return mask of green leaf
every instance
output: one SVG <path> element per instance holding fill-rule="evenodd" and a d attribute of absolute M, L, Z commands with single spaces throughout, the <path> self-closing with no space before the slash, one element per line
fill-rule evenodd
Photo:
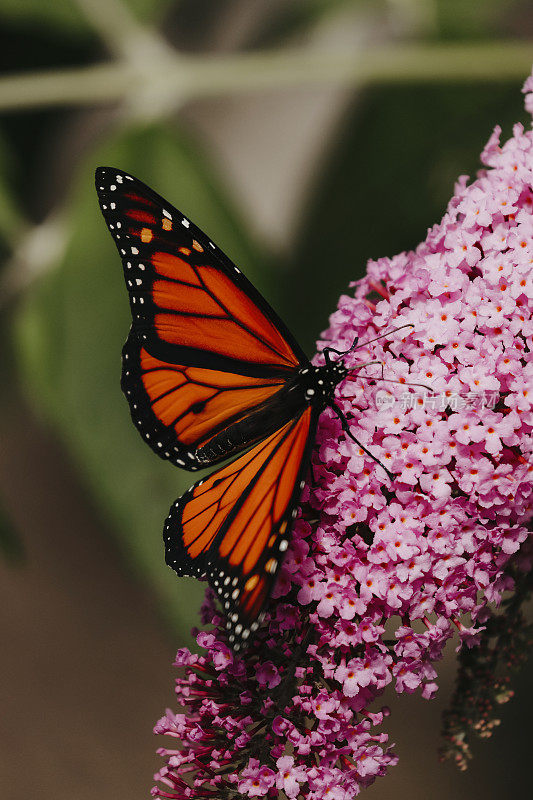
<path fill-rule="evenodd" d="M 163 564 L 162 527 L 170 505 L 193 481 L 193 476 L 162 461 L 142 442 L 131 421 L 128 406 L 120 391 L 120 353 L 130 325 L 130 313 L 118 254 L 101 216 L 94 187 L 94 168 L 100 165 L 117 166 L 141 178 L 198 223 L 256 281 L 259 265 L 235 215 L 212 178 L 203 157 L 171 128 L 151 127 L 126 132 L 94 153 L 82 167 L 70 202 L 71 236 L 63 262 L 31 292 L 19 312 L 16 327 L 22 373 L 29 393 L 37 405 L 56 426 L 78 464 L 91 491 L 115 525 L 123 551 L 131 565 L 155 588 L 167 615 L 184 633 L 197 618 L 203 586 L 192 579 L 179 579 Z"/>

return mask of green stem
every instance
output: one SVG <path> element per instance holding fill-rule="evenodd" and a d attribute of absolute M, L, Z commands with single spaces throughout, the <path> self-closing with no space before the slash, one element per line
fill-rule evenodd
<path fill-rule="evenodd" d="M 134 103 L 136 98 L 149 97 L 151 92 L 167 97 L 171 104 L 201 97 L 310 86 L 335 85 L 358 86 L 378 83 L 441 82 L 466 83 L 523 79 L 529 74 L 533 60 L 533 41 L 501 41 L 499 42 L 383 45 L 350 52 L 277 51 L 226 56 L 196 57 L 174 55 L 137 64 L 119 62 L 75 69 L 14 75 L 0 78 L 0 110 L 11 111 L 36 107 L 117 103 L 125 99 Z"/>

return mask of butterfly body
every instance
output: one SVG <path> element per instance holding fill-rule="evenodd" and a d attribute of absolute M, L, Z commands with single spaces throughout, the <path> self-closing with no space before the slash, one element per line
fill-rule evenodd
<path fill-rule="evenodd" d="M 334 392 L 336 387 L 348 374 L 348 370 L 342 361 L 330 362 L 320 366 L 314 366 L 310 364 L 299 371 L 298 389 L 304 392 L 305 401 L 321 410 L 334 403 Z"/>
<path fill-rule="evenodd" d="M 206 576 L 221 601 L 228 620 L 229 640 L 237 650 L 257 626 L 257 619 L 266 604 L 285 553 L 309 463 L 320 413 L 329 405 L 338 413 L 334 399 L 335 386 L 348 375 L 341 357 L 322 366 L 312 365 L 279 317 L 234 264 L 195 225 L 169 203 L 131 175 L 113 168 L 98 168 L 95 180 L 101 209 L 121 257 L 132 316 L 132 326 L 123 351 L 122 387 L 136 428 L 155 453 L 179 467 L 192 471 L 226 462 L 210 475 L 196 483 L 172 506 L 164 527 L 165 561 L 180 575 Z"/>

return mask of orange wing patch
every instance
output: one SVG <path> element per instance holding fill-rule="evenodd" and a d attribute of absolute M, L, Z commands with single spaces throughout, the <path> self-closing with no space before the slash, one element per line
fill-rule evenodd
<path fill-rule="evenodd" d="M 199 267 L 200 276 L 207 290 L 215 297 L 226 314 L 233 322 L 237 331 L 242 335 L 244 328 L 248 336 L 242 336 L 242 343 L 236 354 L 237 358 L 245 358 L 246 348 L 251 345 L 262 343 L 262 349 L 268 348 L 271 352 L 268 356 L 264 355 L 270 363 L 279 363 L 280 359 L 293 366 L 297 365 L 294 354 L 286 341 L 275 326 L 257 307 L 244 291 L 234 285 L 228 276 L 212 267 Z"/>
<path fill-rule="evenodd" d="M 254 363 L 290 367 L 296 367 L 299 362 L 289 345 L 275 326 L 248 296 L 224 273 L 212 266 L 196 266 L 179 257 L 157 251 L 150 257 L 157 276 L 153 283 L 151 294 L 155 306 L 154 325 L 159 338 L 168 343 L 204 350 L 227 357 Z"/>
<path fill-rule="evenodd" d="M 151 257 L 152 264 L 157 274 L 183 284 L 201 286 L 201 282 L 199 277 L 190 264 L 182 258 L 163 252 L 155 252 Z M 181 247 L 180 252 L 185 255 L 190 255 L 190 250 Z"/>

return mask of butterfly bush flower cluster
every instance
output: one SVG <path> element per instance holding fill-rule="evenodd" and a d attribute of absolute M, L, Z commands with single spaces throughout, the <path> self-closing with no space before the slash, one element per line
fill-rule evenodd
<path fill-rule="evenodd" d="M 456 632 L 464 646 L 475 646 L 489 616 L 488 603 L 498 603 L 513 584 L 509 564 L 524 570 L 532 568 L 527 524 L 532 514 L 533 363 L 530 357 L 533 328 L 533 134 L 517 124 L 510 139 L 502 145 L 497 127 L 481 155 L 485 168 L 472 183 L 461 176 L 445 214 L 415 251 L 369 262 L 366 278 L 354 285 L 354 296 L 343 296 L 319 345 L 315 364 L 323 363 L 320 351 L 327 345 L 346 351 L 357 335 L 362 343 L 394 329 L 401 329 L 345 356 L 352 373 L 337 389 L 337 400 L 355 435 L 395 476 L 393 481 L 358 445 L 344 436 L 339 420 L 330 410 L 322 413 L 313 460 L 313 482 L 304 492 L 301 513 L 264 622 L 245 653 L 234 654 L 227 642 L 224 620 L 209 589 L 201 614 L 209 629 L 196 635 L 204 654 L 178 651 L 177 712 L 168 710 L 155 729 L 166 737 L 154 798 L 249 797 L 350 800 L 397 762 L 382 725 L 389 711 L 377 702 L 386 687 L 431 698 L 437 690 L 435 666 L 448 639 Z M 533 112 L 533 76 L 525 84 L 527 108 Z"/>

